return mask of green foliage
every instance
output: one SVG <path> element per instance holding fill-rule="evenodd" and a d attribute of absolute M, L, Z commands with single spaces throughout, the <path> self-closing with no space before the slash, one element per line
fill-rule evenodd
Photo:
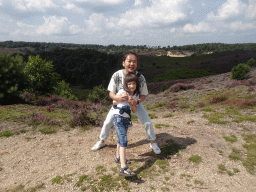
<path fill-rule="evenodd" d="M 34 92 L 38 94 L 54 93 L 54 88 L 57 87 L 57 83 L 60 76 L 55 72 L 54 73 L 54 68 L 52 62 L 49 62 L 40 58 L 38 54 L 37 56 L 29 56 L 28 61 L 26 64 L 25 69 L 25 73 L 28 77 L 29 85 L 27 89 L 28 92 Z"/>
<path fill-rule="evenodd" d="M 251 67 L 254 65 L 255 61 L 252 57 L 250 60 L 248 60 L 246 64 Z"/>
<path fill-rule="evenodd" d="M 166 85 L 164 85 L 161 87 L 161 91 L 163 91 L 163 92 L 168 89 L 168 85 L 164 84 Z"/>
<path fill-rule="evenodd" d="M 181 69 L 171 69 L 167 70 L 162 74 L 156 75 L 154 78 L 154 82 L 164 81 L 180 79 L 194 78 L 198 78 L 200 77 L 212 75 L 214 73 L 207 72 L 209 71 L 199 70 L 195 70 L 183 68 L 179 68 Z"/>
<path fill-rule="evenodd" d="M 5 137 L 3 136 L 8 137 L 9 137 L 13 135 L 15 135 L 10 131 L 1 131 L 0 133 L 0 137 Z"/>
<path fill-rule="evenodd" d="M 52 180 L 52 184 L 56 184 L 54 183 L 62 185 L 64 184 L 64 180 L 61 176 L 57 176 L 53 179 Z"/>
<path fill-rule="evenodd" d="M 21 56 L 18 55 L 14 56 L 9 55 L 11 54 L 6 53 L 1 55 L 0 56 L 0 101 L 12 95 L 18 94 L 25 88 L 26 82 L 26 77 L 24 73 L 24 64 Z"/>
<path fill-rule="evenodd" d="M 233 143 L 237 141 L 237 137 L 234 135 L 229 136 L 231 137 L 227 136 L 223 136 L 224 139 L 229 142 Z"/>
<path fill-rule="evenodd" d="M 107 89 L 106 89 L 101 85 L 99 86 L 94 87 L 92 92 L 93 93 L 89 94 L 88 99 L 89 102 L 98 102 L 104 100 L 108 99 L 107 98 L 107 93 L 108 93 Z"/>
<path fill-rule="evenodd" d="M 192 155 L 188 160 L 189 162 L 198 163 L 202 162 L 202 158 L 200 156 L 196 155 Z"/>
<path fill-rule="evenodd" d="M 67 83 L 63 80 L 59 82 L 58 82 L 56 86 L 54 88 L 54 94 L 55 94 L 66 99 L 68 99 L 77 100 L 77 99 L 73 93 L 72 92 L 71 88 L 70 88 L 68 83 Z"/>
<path fill-rule="evenodd" d="M 246 64 L 241 63 L 236 66 L 232 68 L 231 73 L 231 79 L 244 79 L 248 73 L 249 73 L 251 69 L 250 66 Z"/>

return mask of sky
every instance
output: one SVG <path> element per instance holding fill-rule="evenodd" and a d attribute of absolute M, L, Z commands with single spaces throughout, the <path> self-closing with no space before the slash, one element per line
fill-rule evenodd
<path fill-rule="evenodd" d="M 47 42 L 83 44 L 116 45 L 136 45 L 159 46 L 163 47 L 167 46 L 196 44 L 207 43 L 256 43 L 256 0 L 0 0 L 0 41 L 8 41 Z"/>

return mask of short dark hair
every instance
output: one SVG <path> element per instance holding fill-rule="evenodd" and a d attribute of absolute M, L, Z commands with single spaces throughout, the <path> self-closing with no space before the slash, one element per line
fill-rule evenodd
<path fill-rule="evenodd" d="M 140 87 L 138 75 L 137 77 L 136 75 L 132 73 L 128 73 L 125 77 L 124 80 L 124 84 L 123 86 L 125 91 L 130 92 L 130 90 L 127 85 L 129 82 L 135 81 L 136 83 L 136 88 L 134 92 L 134 94 L 135 94 L 139 95 L 140 93 Z"/>
<path fill-rule="evenodd" d="M 127 56 L 132 55 L 136 56 L 138 62 L 138 55 L 136 53 L 132 52 L 129 52 L 127 53 L 123 56 L 122 61 L 123 62 L 126 60 Z"/>

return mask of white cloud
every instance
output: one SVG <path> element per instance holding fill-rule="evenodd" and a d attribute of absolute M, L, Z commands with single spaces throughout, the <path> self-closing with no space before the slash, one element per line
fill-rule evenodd
<path fill-rule="evenodd" d="M 38 10 L 43 11 L 47 8 L 54 8 L 58 6 L 56 5 L 51 1 L 53 0 L 42 0 L 44 1 L 36 0 L 16 0 L 12 1 L 13 5 L 16 6 L 17 6 L 18 9 L 22 11 L 29 11 Z"/>
<path fill-rule="evenodd" d="M 203 21 L 203 22 L 198 23 L 197 25 L 187 24 L 183 27 L 183 31 L 189 33 L 193 33 L 208 32 L 212 32 L 217 30 L 214 27 L 207 23 Z"/>
<path fill-rule="evenodd" d="M 72 35 L 77 34 L 83 31 L 79 26 L 71 24 L 66 17 L 61 17 L 51 16 L 49 17 L 44 17 L 45 23 L 37 28 L 36 33 L 42 35 Z"/>
<path fill-rule="evenodd" d="M 115 5 L 120 4 L 125 2 L 125 0 L 74 0 L 77 2 L 87 2 L 93 4 L 102 4 L 102 3 L 106 4 Z"/>
<path fill-rule="evenodd" d="M 243 31 L 247 30 L 256 29 L 256 22 L 252 23 L 242 23 L 242 21 L 236 21 L 231 23 L 230 24 L 230 29 L 234 31 Z"/>
<path fill-rule="evenodd" d="M 69 10 L 73 10 L 71 11 L 77 12 L 83 14 L 85 11 L 81 8 L 77 7 L 75 4 L 67 2 L 67 4 L 62 8 Z"/>
<path fill-rule="evenodd" d="M 212 12 L 207 15 L 207 19 L 210 20 L 216 21 L 217 20 L 222 20 L 233 19 L 238 16 L 244 13 L 247 7 L 247 4 L 244 3 L 239 0 L 227 0 L 227 2 L 222 5 L 218 10 L 218 14 L 216 15 Z"/>
<path fill-rule="evenodd" d="M 137 6 L 142 4 L 142 0 L 135 0 L 135 1 L 134 5 Z"/>
<path fill-rule="evenodd" d="M 174 33 L 178 30 L 176 28 L 172 28 L 170 31 L 170 33 Z"/>
<path fill-rule="evenodd" d="M 202 2 L 202 6 L 206 6 L 206 4 Z"/>
<path fill-rule="evenodd" d="M 127 28 L 138 27 L 146 26 L 147 27 L 158 27 L 162 25 L 168 25 L 177 22 L 181 20 L 187 19 L 187 13 L 190 8 L 187 4 L 188 0 L 151 0 L 152 3 L 151 6 L 139 9 L 133 9 L 128 11 L 124 14 L 122 14 L 118 24 L 121 27 Z"/>
<path fill-rule="evenodd" d="M 252 19 L 256 18 L 256 1 L 254 0 L 249 0 L 249 4 L 248 9 L 246 12 L 246 16 Z"/>
<path fill-rule="evenodd" d="M 87 27 L 87 31 L 94 32 L 98 32 L 103 31 L 103 32 L 107 30 L 112 29 L 115 27 L 115 24 L 112 22 L 102 14 L 94 13 L 93 13 L 88 20 L 84 20 L 85 23 Z"/>

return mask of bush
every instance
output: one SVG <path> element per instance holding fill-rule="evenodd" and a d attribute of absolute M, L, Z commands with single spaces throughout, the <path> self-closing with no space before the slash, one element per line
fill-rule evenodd
<path fill-rule="evenodd" d="M 250 60 L 248 60 L 246 64 L 250 66 L 251 67 L 254 65 L 255 61 L 252 57 Z"/>
<path fill-rule="evenodd" d="M 62 81 L 58 83 L 57 84 L 54 88 L 54 94 L 55 94 L 66 99 L 68 99 L 77 100 L 77 99 L 73 93 L 72 92 L 71 87 L 70 89 L 69 84 L 64 81 Z"/>
<path fill-rule="evenodd" d="M 249 73 L 251 69 L 249 65 L 245 64 L 238 64 L 238 65 L 232 68 L 231 75 L 231 79 L 244 79 L 248 73 Z"/>
<path fill-rule="evenodd" d="M 55 71 L 54 73 L 54 68 L 52 62 L 49 62 L 40 58 L 38 54 L 37 56 L 29 56 L 28 61 L 25 66 L 25 74 L 27 74 L 29 83 L 28 89 L 25 91 L 30 92 L 34 92 L 41 95 L 48 93 L 52 93 L 54 92 L 54 88 L 57 87 L 57 83 L 60 76 Z"/>
<path fill-rule="evenodd" d="M 100 102 L 98 101 L 106 100 L 107 99 L 107 95 L 108 91 L 101 85 L 99 86 L 94 87 L 92 92 L 93 93 L 89 94 L 88 99 L 89 102 Z"/>
<path fill-rule="evenodd" d="M 164 84 L 166 85 L 164 85 L 161 87 L 161 91 L 163 91 L 163 92 L 168 89 L 168 85 Z"/>
<path fill-rule="evenodd" d="M 16 56 L 12 56 L 8 53 L 3 53 L 5 54 L 0 55 L 0 101 L 9 97 L 13 95 L 17 95 L 18 94 L 25 88 L 26 82 L 26 77 L 24 73 L 24 64 L 21 56 L 17 55 Z"/>

